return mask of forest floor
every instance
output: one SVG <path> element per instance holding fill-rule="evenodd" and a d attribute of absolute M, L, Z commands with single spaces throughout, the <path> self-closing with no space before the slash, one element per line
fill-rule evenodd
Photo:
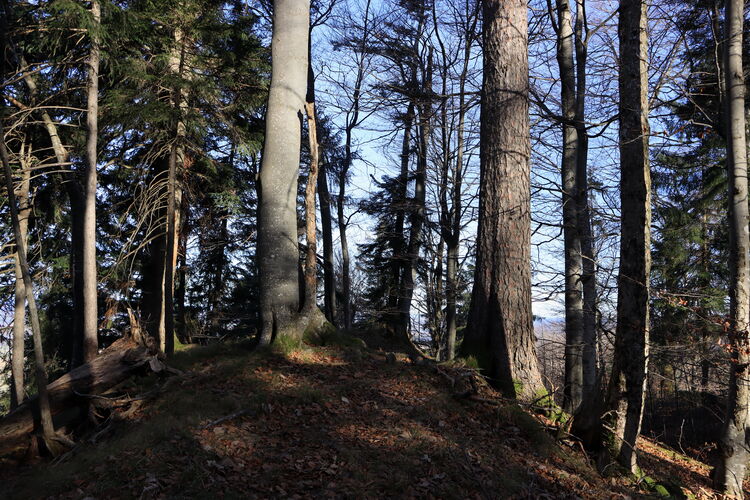
<path fill-rule="evenodd" d="M 407 357 L 399 353 L 395 363 L 388 363 L 383 351 L 351 345 L 253 351 L 241 344 L 219 344 L 207 347 L 191 347 L 176 354 L 169 364 L 185 373 L 156 381 L 154 375 L 133 381 L 120 392 L 151 395 L 117 411 L 98 430 L 53 464 L 47 460 L 29 464 L 0 463 L 0 499 L 228 498 L 632 498 L 713 498 L 708 479 L 709 467 L 647 440 L 641 441 L 641 463 L 646 477 L 638 479 L 613 472 L 610 477 L 600 477 L 577 446 L 556 442 L 539 419 L 482 388 L 484 399 L 495 399 L 495 404 L 456 399 L 446 378 L 431 367 L 412 364 Z"/>

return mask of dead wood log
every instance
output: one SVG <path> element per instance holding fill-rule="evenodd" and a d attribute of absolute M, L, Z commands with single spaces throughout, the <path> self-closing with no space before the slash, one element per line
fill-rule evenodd
<path fill-rule="evenodd" d="M 47 385 L 53 419 L 56 428 L 64 427 L 85 415 L 89 400 L 88 396 L 102 393 L 140 371 L 162 371 L 165 365 L 161 361 L 153 345 L 143 345 L 134 341 L 129 335 L 116 341 L 96 358 L 90 362 L 80 366 Z M 39 416 L 38 403 L 35 397 L 27 400 L 15 410 L 0 419 L 0 457 L 24 451 L 29 445 L 30 440 L 39 426 Z"/>

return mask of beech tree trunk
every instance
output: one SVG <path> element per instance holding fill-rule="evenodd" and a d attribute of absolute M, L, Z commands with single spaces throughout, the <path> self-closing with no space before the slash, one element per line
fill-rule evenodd
<path fill-rule="evenodd" d="M 575 28 L 576 77 L 576 107 L 575 124 L 577 131 L 576 180 L 579 235 L 581 240 L 583 301 L 583 403 L 591 408 L 599 392 L 599 381 L 597 363 L 597 311 L 596 264 L 593 243 L 588 183 L 588 132 L 585 121 L 586 117 L 585 112 L 589 31 L 587 26 L 585 0 L 577 0 Z"/>
<path fill-rule="evenodd" d="M 621 0 L 619 25 L 620 61 L 619 90 L 620 158 L 621 230 L 616 337 L 612 378 L 610 382 L 609 407 L 615 411 L 615 435 L 614 446 L 618 461 L 631 472 L 636 472 L 636 442 L 641 427 L 647 370 L 649 331 L 649 284 L 651 263 L 650 246 L 651 202 L 651 185 L 648 149 L 649 145 L 647 51 L 647 6 L 644 0 Z"/>
<path fill-rule="evenodd" d="M 530 154 L 527 3 L 523 0 L 485 0 L 483 4 L 483 80 L 480 127 L 480 184 L 476 266 L 469 319 L 462 347 L 464 356 L 473 356 L 492 382 L 508 396 L 528 400 L 539 397 L 544 391 L 536 355 L 531 306 L 530 232 Z"/>
<path fill-rule="evenodd" d="M 90 362 L 98 354 L 98 328 L 96 234 L 97 155 L 98 117 L 98 85 L 100 52 L 98 32 L 89 33 L 91 47 L 87 64 L 88 79 L 87 86 L 87 130 L 86 153 L 85 198 L 83 221 L 83 362 Z M 101 8 L 98 0 L 91 0 L 91 15 L 96 30 L 101 20 Z"/>
<path fill-rule="evenodd" d="M 13 331 L 11 361 L 11 410 L 20 405 L 25 397 L 24 377 L 26 317 L 26 293 L 20 261 L 17 252 L 14 258 L 15 287 Z M 31 165 L 27 165 L 23 160 L 25 154 L 22 149 L 21 154 L 22 161 L 21 182 L 17 194 L 19 213 L 19 226 L 21 238 L 25 245 L 27 240 L 28 224 L 31 213 L 31 208 L 29 196 L 30 190 Z M 29 153 L 31 150 L 31 145 L 29 145 Z"/>
<path fill-rule="evenodd" d="M 750 325 L 750 240 L 748 236 L 748 225 L 750 218 L 748 207 L 748 195 L 745 105 L 745 82 L 743 72 L 743 17 L 744 2 L 740 0 L 725 0 L 725 59 L 727 122 L 727 157 L 729 185 L 730 257 L 730 329 L 729 334 L 732 356 L 727 412 L 719 445 L 721 453 L 720 460 L 714 472 L 715 486 L 730 497 L 743 498 L 743 484 L 750 455 L 750 415 L 750 383 L 748 371 L 750 364 L 750 341 L 748 337 Z"/>
<path fill-rule="evenodd" d="M 261 168 L 259 174 L 260 189 L 258 254 L 261 288 L 261 324 L 260 345 L 268 345 L 272 339 L 286 336 L 297 337 L 300 333 L 293 323 L 299 309 L 298 252 L 296 202 L 301 138 L 301 120 L 304 114 L 308 69 L 309 0 L 277 0 L 274 5 L 272 48 L 272 72 L 266 118 L 266 134 Z"/>
<path fill-rule="evenodd" d="M 561 169 L 562 179 L 562 202 L 565 266 L 565 335 L 566 339 L 565 352 L 565 379 L 563 409 L 572 415 L 577 412 L 582 400 L 583 380 L 583 295 L 581 241 L 579 231 L 577 198 L 577 149 L 578 145 L 577 130 L 574 123 L 576 115 L 576 94 L 574 58 L 574 37 L 569 0 L 556 0 L 556 8 L 557 58 L 561 82 L 561 92 L 563 152 Z"/>

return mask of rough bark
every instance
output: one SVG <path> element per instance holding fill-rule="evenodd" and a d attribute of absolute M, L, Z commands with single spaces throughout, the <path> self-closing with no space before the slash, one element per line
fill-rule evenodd
<path fill-rule="evenodd" d="M 299 286 L 297 277 L 298 253 L 296 201 L 300 152 L 301 128 L 307 84 L 308 65 L 309 1 L 277 0 L 274 5 L 272 48 L 272 72 L 266 118 L 266 131 L 262 163 L 259 175 L 260 188 L 258 253 L 261 288 L 261 332 L 259 341 L 261 345 L 268 345 L 274 337 L 298 336 L 299 332 L 294 323 L 299 307 Z"/>
<path fill-rule="evenodd" d="M 649 331 L 649 285 L 651 261 L 650 251 L 651 187 L 648 148 L 649 124 L 648 120 L 647 43 L 647 6 L 643 0 L 621 0 L 618 30 L 620 47 L 619 104 L 621 222 L 620 263 L 618 282 L 617 322 L 613 370 L 609 393 L 609 408 L 615 412 L 615 438 L 613 444 L 619 463 L 632 472 L 636 471 L 635 445 L 641 427 L 647 370 Z"/>
<path fill-rule="evenodd" d="M 494 384 L 509 396 L 527 400 L 538 397 L 544 390 L 536 356 L 531 307 L 530 230 L 530 158 L 527 4 L 524 0 L 485 0 L 483 4 L 483 29 L 484 65 L 480 126 L 480 186 L 476 265 L 469 320 L 462 348 L 463 355 L 473 356 Z"/>
<path fill-rule="evenodd" d="M 90 34 L 90 46 L 87 64 L 87 120 L 85 191 L 85 201 L 83 217 L 83 362 L 90 362 L 98 353 L 97 263 L 96 258 L 96 211 L 97 165 L 98 109 L 98 86 L 100 53 L 99 34 L 95 31 Z M 101 8 L 98 0 L 91 0 L 91 15 L 96 31 L 101 20 Z"/>
<path fill-rule="evenodd" d="M 26 318 L 26 293 L 20 261 L 17 253 L 14 258 L 15 285 L 14 290 L 14 315 L 12 336 L 11 370 L 11 410 L 21 404 L 25 397 L 24 375 Z M 17 192 L 17 196 L 19 211 L 19 224 L 21 239 L 25 244 L 27 240 L 28 224 L 31 213 L 31 208 L 29 195 L 30 191 L 30 179 L 31 175 L 30 166 L 25 164 L 22 160 L 21 182 Z M 20 156 L 24 158 L 24 150 Z"/>
<path fill-rule="evenodd" d="M 750 434 L 747 429 L 750 424 L 750 382 L 747 377 L 750 364 L 750 341 L 747 336 L 750 325 L 750 240 L 748 236 L 748 225 L 750 218 L 748 207 L 748 193 L 745 106 L 745 87 L 742 52 L 743 40 L 743 12 L 744 2 L 740 0 L 725 0 L 725 57 L 727 136 L 727 162 L 729 171 L 730 269 L 730 329 L 729 334 L 732 356 L 727 410 L 722 435 L 719 443 L 721 454 L 714 475 L 715 486 L 730 497 L 743 498 L 743 484 L 750 455 Z"/>
<path fill-rule="evenodd" d="M 557 59 L 561 83 L 561 95 L 563 152 L 561 165 L 563 229 L 564 238 L 565 316 L 565 378 L 563 408 L 570 414 L 576 413 L 582 401 L 583 381 L 583 348 L 584 336 L 583 313 L 583 294 L 581 241 L 579 231 L 577 196 L 578 183 L 577 174 L 578 132 L 574 123 L 576 116 L 576 78 L 574 60 L 574 35 L 569 0 L 556 0 L 556 9 Z"/>
<path fill-rule="evenodd" d="M 306 185 L 305 196 L 306 236 L 305 281 L 305 294 L 303 308 L 306 312 L 317 307 L 317 232 L 315 196 L 317 183 L 319 159 L 317 132 L 317 126 L 315 114 L 315 104 L 314 95 L 307 100 L 305 107 L 307 119 L 310 159 L 309 173 Z"/>

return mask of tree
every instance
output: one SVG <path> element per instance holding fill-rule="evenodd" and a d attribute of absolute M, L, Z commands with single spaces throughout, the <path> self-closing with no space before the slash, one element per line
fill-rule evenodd
<path fill-rule="evenodd" d="M 613 366 L 609 390 L 609 406 L 616 412 L 614 428 L 616 438 L 614 444 L 618 461 L 631 472 L 636 470 L 636 442 L 641 426 L 647 369 L 649 330 L 650 267 L 651 185 L 649 159 L 648 83 L 647 6 L 643 0 L 621 0 L 618 30 L 620 46 L 619 107 L 620 189 L 621 211 L 620 265 L 618 281 L 617 325 Z"/>
<path fill-rule="evenodd" d="M 557 36 L 557 55 L 561 84 L 563 152 L 561 169 L 562 179 L 562 200 L 565 266 L 565 334 L 566 332 L 564 406 L 566 411 L 572 414 L 577 412 L 583 398 L 583 348 L 584 344 L 583 301 L 583 261 L 582 256 L 577 189 L 579 185 L 577 160 L 578 150 L 578 130 L 575 125 L 576 113 L 576 79 L 574 57 L 574 35 L 570 4 L 567 0 L 556 0 L 556 17 L 551 17 Z"/>
<path fill-rule="evenodd" d="M 531 400 L 544 391 L 536 356 L 531 307 L 530 234 L 530 168 L 529 105 L 527 6 L 525 0 L 484 0 L 483 5 L 483 29 L 484 71 L 481 103 L 479 215 L 476 264 L 468 324 L 462 347 L 464 356 L 474 356 L 495 385 L 501 388 L 507 396 Z"/>
<path fill-rule="evenodd" d="M 258 257 L 261 283 L 261 345 L 268 345 L 273 338 L 298 337 L 301 332 L 295 322 L 299 306 L 297 219 L 296 209 L 297 181 L 300 154 L 301 126 L 300 116 L 304 116 L 308 69 L 309 1 L 280 0 L 274 3 L 272 51 L 272 72 L 266 116 L 266 133 L 262 162 L 259 174 L 260 194 Z"/>
<path fill-rule="evenodd" d="M 92 0 L 91 5 L 92 27 L 90 31 L 90 52 L 87 64 L 88 79 L 87 86 L 87 130 L 86 149 L 85 200 L 83 216 L 83 330 L 83 362 L 89 362 L 98 354 L 98 306 L 96 244 L 96 202 L 97 180 L 98 103 L 100 44 L 100 36 L 101 8 L 99 0 Z"/>
<path fill-rule="evenodd" d="M 714 473 L 715 486 L 729 496 L 742 498 L 744 481 L 750 451 L 748 447 L 748 435 L 750 399 L 750 382 L 747 377 L 750 364 L 750 340 L 748 336 L 750 325 L 750 239 L 748 235 L 748 224 L 750 220 L 750 211 L 748 207 L 747 154 L 745 111 L 745 83 L 743 69 L 743 38 L 744 2 L 740 0 L 727 0 L 725 4 L 725 64 L 727 120 L 727 147 L 729 187 L 730 249 L 730 286 L 729 337 L 732 356 L 727 410 L 720 442 L 721 457 Z"/>

